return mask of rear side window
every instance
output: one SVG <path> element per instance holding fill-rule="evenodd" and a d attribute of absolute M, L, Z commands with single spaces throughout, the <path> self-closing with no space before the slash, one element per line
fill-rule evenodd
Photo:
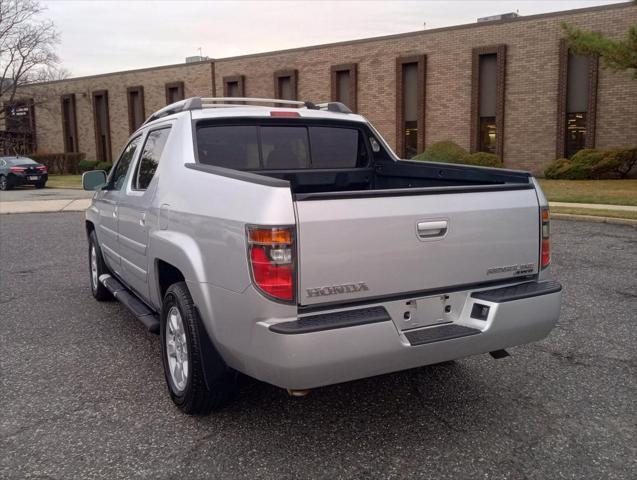
<path fill-rule="evenodd" d="M 356 128 L 303 125 L 211 125 L 197 127 L 197 144 L 200 163 L 241 170 L 283 170 L 321 168 L 353 168 L 368 165 L 367 150 L 361 132 Z"/>
<path fill-rule="evenodd" d="M 135 178 L 134 189 L 139 190 L 146 190 L 155 174 L 158 165 L 167 139 L 170 132 L 170 128 L 163 128 L 163 129 L 151 131 L 147 137 L 138 163 L 137 172 Z"/>

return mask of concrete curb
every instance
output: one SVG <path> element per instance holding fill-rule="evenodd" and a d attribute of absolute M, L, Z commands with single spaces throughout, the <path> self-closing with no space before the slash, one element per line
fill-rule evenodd
<path fill-rule="evenodd" d="M 585 221 L 599 223 L 606 223 L 611 224 L 626 225 L 630 226 L 637 227 L 637 219 L 630 219 L 607 217 L 587 215 L 582 215 L 559 213 L 555 213 L 551 212 L 551 218 L 558 220 L 564 220 Z"/>
<path fill-rule="evenodd" d="M 87 199 L 55 200 L 26 201 L 12 202 L 0 202 L 0 214 L 38 213 L 74 212 L 86 210 L 90 206 L 91 198 Z"/>
<path fill-rule="evenodd" d="M 595 204 L 577 203 L 555 202 L 549 202 L 549 207 L 554 208 L 575 208 L 593 210 L 611 210 L 618 211 L 637 212 L 637 206 L 614 205 L 608 204 Z"/>

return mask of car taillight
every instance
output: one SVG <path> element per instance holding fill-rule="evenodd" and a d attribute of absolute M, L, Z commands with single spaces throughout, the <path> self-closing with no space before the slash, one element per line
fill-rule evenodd
<path fill-rule="evenodd" d="M 541 217 L 541 268 L 543 269 L 549 266 L 551 261 L 550 248 L 550 215 L 548 207 L 542 207 L 540 211 Z"/>
<path fill-rule="evenodd" d="M 10 170 L 10 172 L 17 173 L 22 173 L 27 170 L 26 169 L 22 167 L 11 167 Z"/>
<path fill-rule="evenodd" d="M 267 296 L 277 300 L 292 302 L 295 298 L 295 260 L 294 235 L 292 227 L 247 226 L 248 253 L 253 282 L 259 290 Z"/>
<path fill-rule="evenodd" d="M 47 167 L 43 165 L 42 166 L 38 166 L 37 169 L 41 171 L 45 172 L 47 171 Z"/>

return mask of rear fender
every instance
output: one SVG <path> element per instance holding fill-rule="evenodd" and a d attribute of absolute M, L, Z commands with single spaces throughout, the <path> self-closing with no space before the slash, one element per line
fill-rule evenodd
<path fill-rule="evenodd" d="M 179 270 L 189 284 L 207 282 L 203 265 L 202 254 L 199 246 L 194 239 L 184 234 L 178 232 L 166 230 L 154 231 L 150 242 L 152 254 L 153 267 L 149 273 L 153 278 L 148 279 L 152 289 L 150 293 L 152 303 L 159 309 L 162 303 L 161 293 L 157 264 L 157 260 L 161 260 L 170 264 Z"/>

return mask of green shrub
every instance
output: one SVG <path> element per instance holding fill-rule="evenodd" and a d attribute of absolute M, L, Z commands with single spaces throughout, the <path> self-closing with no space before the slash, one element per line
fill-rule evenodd
<path fill-rule="evenodd" d="M 594 172 L 601 176 L 617 176 L 620 178 L 626 178 L 633 168 L 637 166 L 637 148 L 633 148 L 631 149 L 612 149 L 607 151 L 601 161 L 594 168 Z"/>
<path fill-rule="evenodd" d="M 571 161 L 565 158 L 561 158 L 556 160 L 547 167 L 544 172 L 545 177 L 549 179 L 560 179 L 564 178 L 564 174 L 571 168 Z"/>
<path fill-rule="evenodd" d="M 555 161 L 546 168 L 544 172 L 546 178 L 553 179 L 566 179 L 575 180 L 609 178 L 625 178 L 637 164 L 637 149 L 585 149 L 581 150 L 572 156 L 570 160 L 564 159 L 559 159 Z"/>
<path fill-rule="evenodd" d="M 431 144 L 424 152 L 414 157 L 413 160 L 427 161 L 447 163 L 465 163 L 466 157 L 469 155 L 467 151 L 451 140 L 445 140 Z"/>
<path fill-rule="evenodd" d="M 81 160 L 78 164 L 78 168 L 81 174 L 88 171 L 95 170 L 97 165 L 98 165 L 98 161 L 90 160 Z"/>
<path fill-rule="evenodd" d="M 68 174 L 76 174 L 80 173 L 79 164 L 87 156 L 83 153 L 77 152 L 67 153 L 55 153 L 33 154 L 27 156 L 35 161 L 47 166 L 49 173 Z"/>
<path fill-rule="evenodd" d="M 433 143 L 422 153 L 414 157 L 413 160 L 474 165 L 489 167 L 503 167 L 501 159 L 494 154 L 486 152 L 478 152 L 471 154 L 455 143 L 449 140 Z"/>
<path fill-rule="evenodd" d="M 485 152 L 476 152 L 467 156 L 465 163 L 472 165 L 482 166 L 486 167 L 503 168 L 503 163 L 500 158 L 496 155 L 491 153 Z"/>
<path fill-rule="evenodd" d="M 112 167 L 113 166 L 112 163 L 108 162 L 100 162 L 96 164 L 95 170 L 103 170 L 107 172 L 108 173 Z"/>

